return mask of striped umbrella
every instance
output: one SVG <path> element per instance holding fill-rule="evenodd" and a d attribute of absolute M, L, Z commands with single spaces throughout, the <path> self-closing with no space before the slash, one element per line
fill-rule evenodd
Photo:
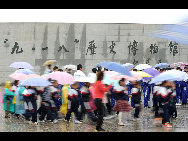
<path fill-rule="evenodd" d="M 175 68 L 180 67 L 186 63 L 180 62 L 176 62 L 178 63 L 174 63 L 170 65 L 170 67 Z"/>
<path fill-rule="evenodd" d="M 185 66 L 188 65 L 188 63 L 185 63 L 181 65 L 180 68 L 183 69 L 184 69 Z"/>

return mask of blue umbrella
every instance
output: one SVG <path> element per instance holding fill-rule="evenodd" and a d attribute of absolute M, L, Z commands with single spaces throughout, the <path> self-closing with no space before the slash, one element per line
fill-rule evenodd
<path fill-rule="evenodd" d="M 159 67 L 160 69 L 167 68 L 170 66 L 168 63 L 158 63 L 160 64 L 156 64 L 154 67 L 154 68 Z"/>
<path fill-rule="evenodd" d="M 100 66 L 104 68 L 109 64 L 113 62 L 103 62 L 98 64 L 97 65 L 98 68 Z"/>
<path fill-rule="evenodd" d="M 176 70 L 171 70 L 164 72 L 153 78 L 151 82 L 150 83 L 150 84 L 155 83 L 161 82 L 166 80 L 169 81 L 173 81 L 177 80 L 180 81 L 185 80 L 188 76 L 185 72 L 183 72 Z"/>
<path fill-rule="evenodd" d="M 16 62 L 12 63 L 9 67 L 16 68 L 31 69 L 33 69 L 35 68 L 28 63 L 26 62 Z"/>
<path fill-rule="evenodd" d="M 113 62 L 102 62 L 104 63 L 100 63 L 96 66 L 100 66 L 107 69 L 118 72 L 125 75 L 132 76 L 128 68 L 129 67 L 123 66 L 121 64 Z"/>
<path fill-rule="evenodd" d="M 127 64 L 123 64 L 123 66 L 127 66 L 129 69 L 130 70 L 134 68 L 134 65 L 129 63 L 125 63 Z"/>
<path fill-rule="evenodd" d="M 20 84 L 23 86 L 40 86 L 44 87 L 50 85 L 51 85 L 53 84 L 48 81 L 42 78 L 29 78 L 25 80 Z"/>
<path fill-rule="evenodd" d="M 18 70 L 17 70 L 13 73 L 22 73 L 27 75 L 30 74 L 36 74 L 34 72 L 28 69 L 20 69 Z"/>

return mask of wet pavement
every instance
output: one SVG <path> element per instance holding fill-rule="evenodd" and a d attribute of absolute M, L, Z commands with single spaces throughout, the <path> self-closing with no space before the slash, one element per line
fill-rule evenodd
<path fill-rule="evenodd" d="M 116 116 L 113 118 L 104 120 L 103 126 L 102 126 L 106 131 L 107 132 L 188 132 L 188 106 L 177 106 L 178 117 L 170 122 L 173 126 L 173 128 L 166 128 L 162 127 L 160 120 L 157 126 L 154 121 L 153 115 L 152 108 L 144 108 L 142 107 L 140 116 L 139 120 L 135 121 L 133 119 L 133 110 L 130 112 L 124 114 L 123 117 L 123 122 L 127 125 L 123 126 L 118 126 L 118 119 Z M 39 123 L 39 125 L 33 125 L 25 122 L 24 118 L 17 119 L 13 116 L 7 119 L 4 118 L 3 104 L 0 104 L 0 132 L 94 132 L 95 130 L 95 123 L 94 123 L 87 119 L 87 115 L 85 117 L 82 124 L 75 124 L 72 120 L 70 123 L 62 120 L 63 121 L 58 121 L 57 123 L 53 124 L 49 122 L 43 123 Z M 74 120 L 74 116 L 72 116 L 73 118 Z"/>

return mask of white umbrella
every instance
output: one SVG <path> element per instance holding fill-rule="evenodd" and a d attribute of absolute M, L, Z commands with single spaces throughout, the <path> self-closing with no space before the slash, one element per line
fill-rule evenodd
<path fill-rule="evenodd" d="M 153 80 L 150 82 L 150 84 L 155 83 L 161 82 L 166 80 L 169 81 L 176 81 L 174 80 L 180 81 L 187 80 L 188 76 L 188 74 L 185 72 L 180 71 L 176 70 L 168 70 L 170 71 L 163 72 L 157 76 L 151 79 Z"/>
<path fill-rule="evenodd" d="M 70 65 L 66 65 L 62 68 L 64 69 L 68 68 L 67 69 L 77 70 L 77 67 L 75 65 L 69 64 Z"/>
<path fill-rule="evenodd" d="M 152 68 L 153 67 L 147 64 L 140 64 L 136 66 L 135 69 L 139 70 L 143 70 L 148 68 Z"/>

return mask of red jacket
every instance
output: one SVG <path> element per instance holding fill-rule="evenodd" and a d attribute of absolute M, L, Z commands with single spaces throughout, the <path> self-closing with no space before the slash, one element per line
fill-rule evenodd
<path fill-rule="evenodd" d="M 112 86 L 110 85 L 106 87 L 105 86 L 101 81 L 96 81 L 95 85 L 94 86 L 94 98 L 98 98 L 103 99 L 104 95 L 104 93 L 108 91 Z"/>

